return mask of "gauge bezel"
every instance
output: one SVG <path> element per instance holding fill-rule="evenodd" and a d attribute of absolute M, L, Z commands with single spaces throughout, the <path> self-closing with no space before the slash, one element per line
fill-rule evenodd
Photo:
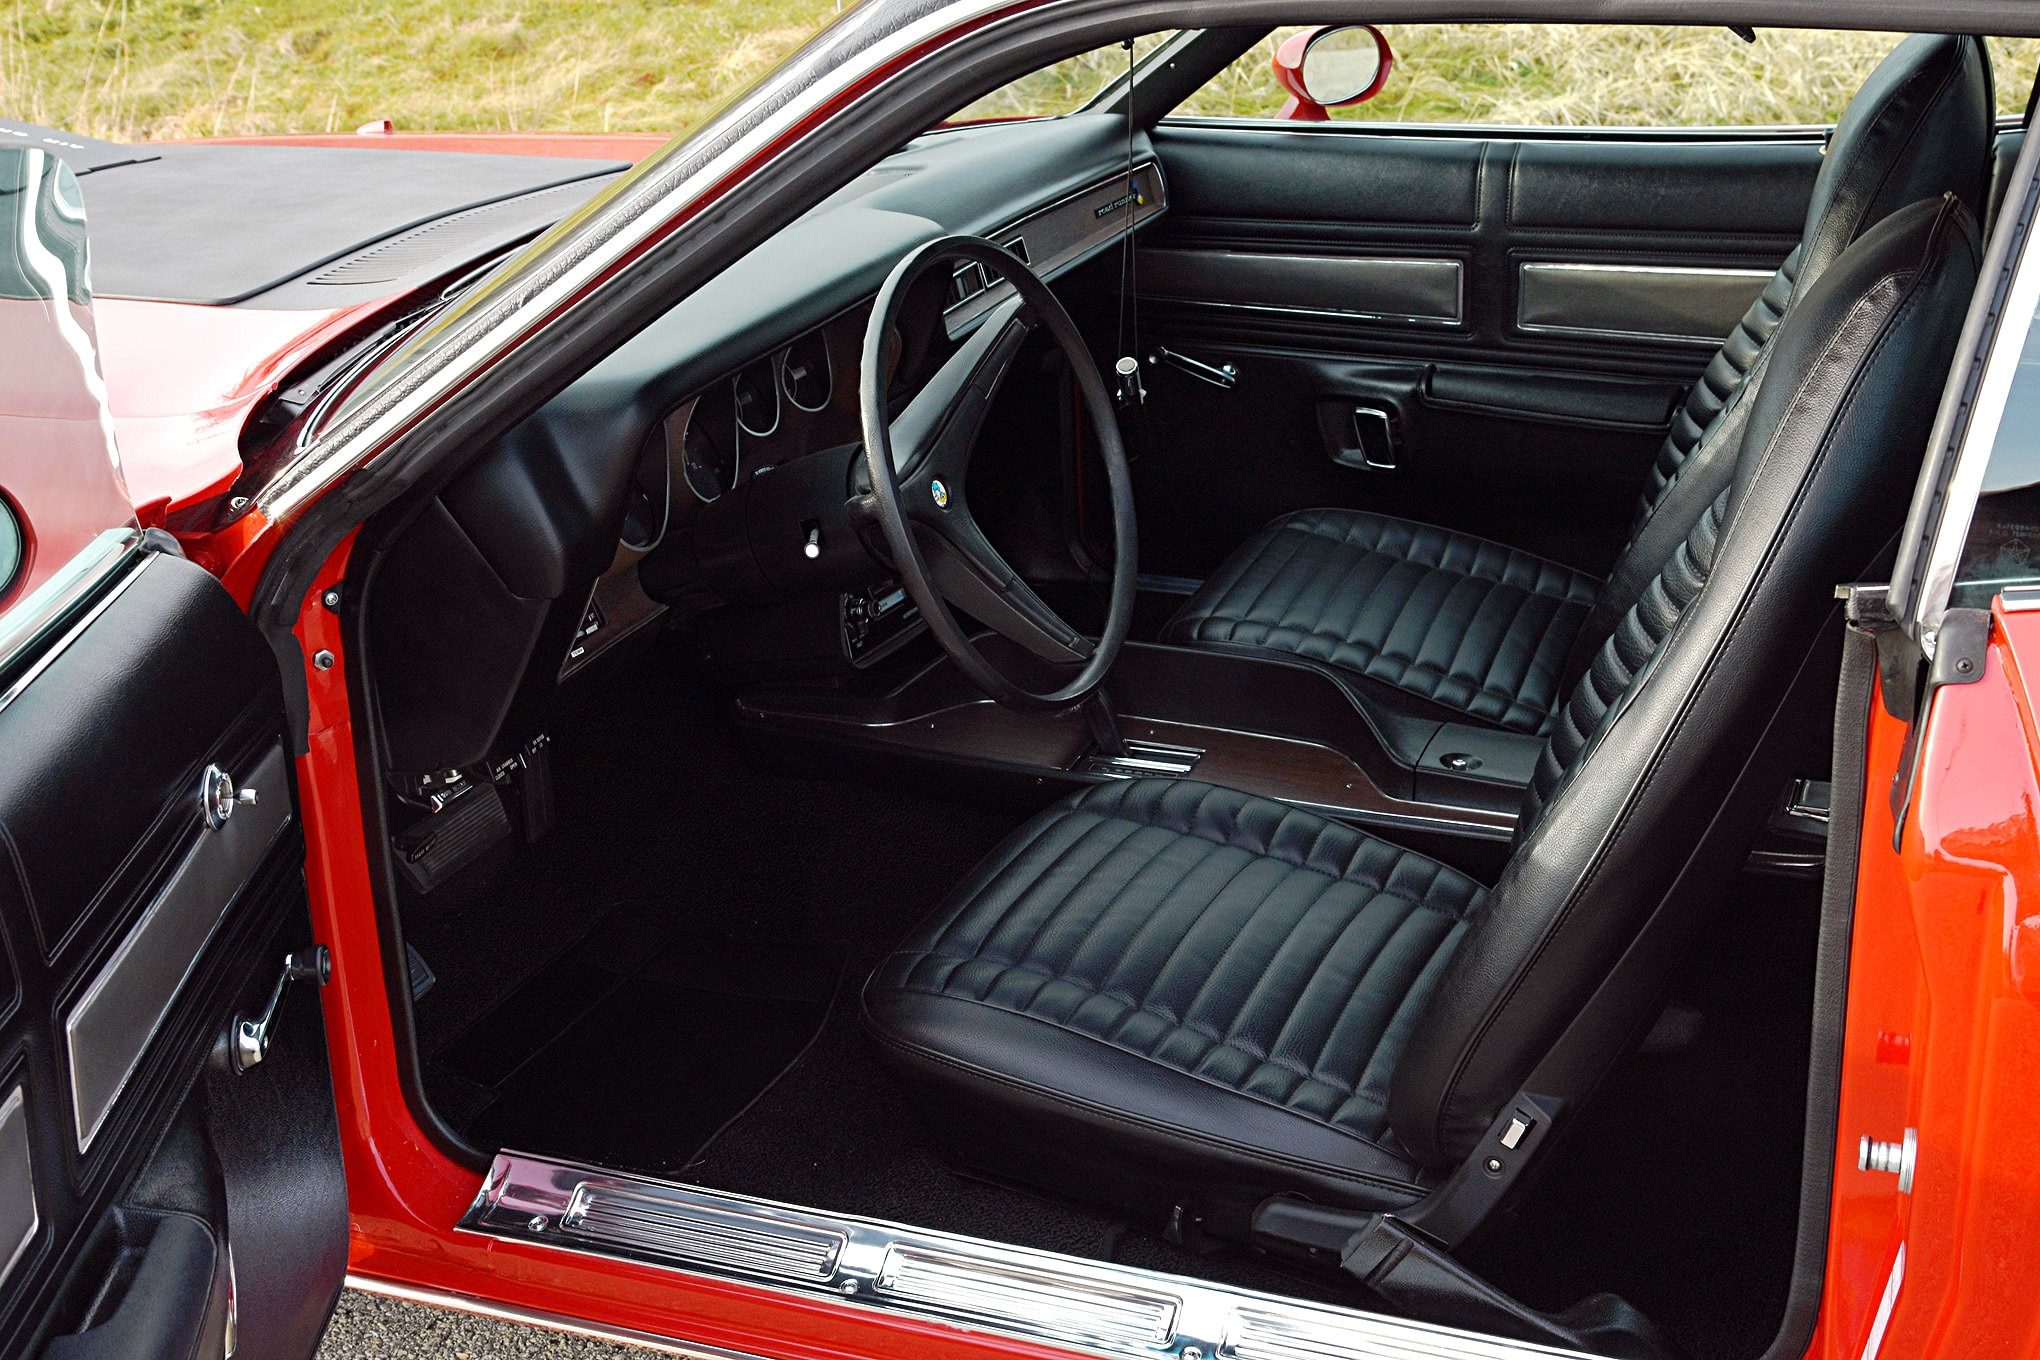
<path fill-rule="evenodd" d="M 662 497 L 657 527 L 649 542 L 641 544 L 632 542 L 623 531 L 619 532 L 619 544 L 631 552 L 650 553 L 664 541 L 673 519 L 673 475 L 671 447 L 662 436 L 647 439 L 638 461 L 631 469 L 631 491 L 635 494 L 637 481 L 647 461 L 655 458 L 659 468 Z"/>
<path fill-rule="evenodd" d="M 702 397 L 696 396 L 675 407 L 662 421 L 670 465 L 677 460 L 682 482 L 699 503 L 705 505 L 713 503 L 735 488 L 741 475 L 741 456 L 740 445 L 729 450 L 729 485 L 715 495 L 706 495 L 694 481 L 685 448 L 685 438 Z"/>
<path fill-rule="evenodd" d="M 783 398 L 797 410 L 807 414 L 819 414 L 830 409 L 835 390 L 835 368 L 832 348 L 825 330 L 817 329 L 792 341 L 777 355 L 775 361 L 779 376 Z M 823 361 L 824 394 L 820 404 L 812 406 L 803 403 L 794 391 L 787 373 L 792 349 L 810 341 L 820 344 Z"/>
<path fill-rule="evenodd" d="M 744 434 L 754 438 L 768 438 L 777 432 L 783 422 L 782 365 L 784 349 L 741 366 L 728 380 L 736 426 Z M 766 384 L 773 402 L 773 420 L 767 428 L 761 429 L 754 428 L 745 421 L 743 403 L 737 398 L 737 384 L 761 365 L 766 366 L 770 381 Z"/>

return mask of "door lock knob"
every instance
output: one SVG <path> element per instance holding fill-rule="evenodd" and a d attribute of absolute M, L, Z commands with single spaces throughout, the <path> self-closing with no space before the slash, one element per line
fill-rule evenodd
<path fill-rule="evenodd" d="M 213 830 L 222 829 L 238 805 L 257 805 L 259 798 L 258 790 L 252 787 L 237 789 L 231 776 L 216 764 L 208 766 L 202 777 L 199 795 L 202 815 L 207 827 Z"/>

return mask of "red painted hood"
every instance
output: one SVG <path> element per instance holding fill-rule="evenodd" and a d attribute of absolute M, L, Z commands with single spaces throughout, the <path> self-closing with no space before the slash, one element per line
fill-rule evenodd
<path fill-rule="evenodd" d="M 405 300 L 401 292 L 392 295 L 338 309 L 281 310 L 103 298 L 94 300 L 102 365 L 126 478 L 144 524 L 158 523 L 172 510 L 218 496 L 240 475 L 239 438 L 251 413 L 289 373 L 327 345 Z M 663 134 L 458 133 L 362 133 L 209 139 L 204 144 L 314 146 L 638 161 L 668 141 Z"/>

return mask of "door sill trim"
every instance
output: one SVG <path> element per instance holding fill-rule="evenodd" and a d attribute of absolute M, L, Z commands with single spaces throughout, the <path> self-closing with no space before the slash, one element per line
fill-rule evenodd
<path fill-rule="evenodd" d="M 1123 1360 L 1277 1360 L 1305 1353 L 1317 1360 L 1524 1360 L 1566 1353 L 1447 1328 L 953 1234 L 803 1208 L 506 1150 L 499 1155 L 457 1230 L 582 1255 L 627 1260 L 697 1276 L 743 1282 L 811 1299 L 938 1321 L 985 1333 Z"/>

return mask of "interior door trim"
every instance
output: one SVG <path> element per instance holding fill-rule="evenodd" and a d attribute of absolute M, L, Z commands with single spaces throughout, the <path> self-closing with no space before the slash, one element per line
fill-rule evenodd
<path fill-rule="evenodd" d="M 1719 344 L 1775 274 L 1771 269 L 1586 263 L 1542 261 L 1519 265 L 1517 329 L 1525 332 Z"/>
<path fill-rule="evenodd" d="M 269 796 L 238 807 L 217 830 L 203 830 L 163 888 L 65 1016 L 64 1031 L 78 1150 L 86 1151 L 101 1128 L 240 890 L 261 866 L 271 846 L 292 820 L 286 758 L 281 744 L 272 746 L 242 783 Z M 194 823 L 201 817 L 198 786 L 193 787 L 191 804 Z"/>
<path fill-rule="evenodd" d="M 50 638 L 69 624 L 75 611 L 105 584 L 133 565 L 141 539 L 133 528 L 115 528 L 100 533 L 32 593 L 0 613 L 0 675 L 8 672 L 21 660 L 42 651 L 29 668 L 0 687 L 0 708 L 4 708 L 62 649 L 62 644 L 45 646 Z M 101 610 L 112 598 L 111 594 L 100 602 Z M 82 626 L 82 622 L 69 630 L 74 635 Z"/>
<path fill-rule="evenodd" d="M 1159 300 L 1278 313 L 1389 320 L 1457 326 L 1463 321 L 1463 264 L 1456 259 L 1265 252 L 1193 247 L 1143 247 L 1138 254 L 1142 291 Z"/>
<path fill-rule="evenodd" d="M 0 1104 L 0 1281 L 4 1281 L 27 1251 L 41 1225 L 39 1206 L 35 1191 L 24 1086 L 17 1084 Z"/>

